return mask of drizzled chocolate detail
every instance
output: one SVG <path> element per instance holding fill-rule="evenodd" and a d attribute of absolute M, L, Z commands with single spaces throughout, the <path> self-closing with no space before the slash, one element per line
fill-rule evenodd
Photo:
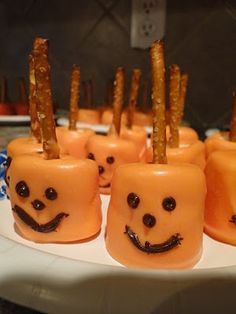
<path fill-rule="evenodd" d="M 232 215 L 230 220 L 228 221 L 235 224 L 236 226 L 236 215 Z"/>
<path fill-rule="evenodd" d="M 176 202 L 174 198 L 172 197 L 166 197 L 165 199 L 164 197 L 162 204 L 163 208 L 167 211 L 173 211 L 176 207 Z"/>
<path fill-rule="evenodd" d="M 143 217 L 143 222 L 146 227 L 150 228 L 154 227 L 156 223 L 156 219 L 153 215 L 149 214 L 145 214 Z"/>
<path fill-rule="evenodd" d="M 30 195 L 30 191 L 28 187 L 28 186 L 25 181 L 19 181 L 16 185 L 15 190 L 18 195 L 25 198 L 29 196 Z"/>
<path fill-rule="evenodd" d="M 99 173 L 100 175 L 104 173 L 105 170 L 103 166 L 99 165 L 98 168 Z"/>
<path fill-rule="evenodd" d="M 132 209 L 136 209 L 138 206 L 140 202 L 140 199 L 138 195 L 134 193 L 129 193 L 127 197 L 127 202 L 130 208 L 131 207 Z"/>
<path fill-rule="evenodd" d="M 108 184 L 101 186 L 103 185 L 98 186 L 101 188 L 107 188 L 111 187 L 111 184 L 109 182 Z"/>
<path fill-rule="evenodd" d="M 94 154 L 93 153 L 89 153 L 87 157 L 88 159 L 95 160 Z"/>
<path fill-rule="evenodd" d="M 58 214 L 55 218 L 48 222 L 44 224 L 40 224 L 36 222 L 33 218 L 20 207 L 16 205 L 11 209 L 19 216 L 19 217 L 23 222 L 35 231 L 37 232 L 44 233 L 49 233 L 55 231 L 57 231 L 56 230 L 63 218 L 67 217 L 70 215 L 63 212 Z"/>
<path fill-rule="evenodd" d="M 34 209 L 37 210 L 43 210 L 45 208 L 45 204 L 41 201 L 36 199 L 37 200 L 35 200 L 32 202 L 31 203 Z"/>
<path fill-rule="evenodd" d="M 112 156 L 108 156 L 106 159 L 107 163 L 109 164 L 113 164 L 115 160 L 116 159 Z"/>
<path fill-rule="evenodd" d="M 47 188 L 45 191 L 45 195 L 48 200 L 54 200 L 56 199 L 58 195 L 55 189 L 51 187 Z"/>
<path fill-rule="evenodd" d="M 124 232 L 135 246 L 140 250 L 149 254 L 160 253 L 168 251 L 180 245 L 183 239 L 179 233 L 177 233 L 173 235 L 168 239 L 162 243 L 156 244 L 150 244 L 147 240 L 144 245 L 142 244 L 141 243 L 136 233 L 134 233 L 130 227 L 126 225 L 125 228 L 125 232 Z"/>

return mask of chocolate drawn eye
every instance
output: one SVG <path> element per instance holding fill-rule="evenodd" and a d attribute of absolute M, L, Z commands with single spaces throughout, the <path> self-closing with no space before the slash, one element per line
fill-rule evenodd
<path fill-rule="evenodd" d="M 167 197 L 163 199 L 162 205 L 164 209 L 168 211 L 172 211 L 174 210 L 176 206 L 176 202 L 174 198 L 172 197 Z"/>
<path fill-rule="evenodd" d="M 113 164 L 115 160 L 116 159 L 112 156 L 108 156 L 106 159 L 107 163 L 109 164 Z"/>
<path fill-rule="evenodd" d="M 22 197 L 28 197 L 30 194 L 29 188 L 28 188 L 27 184 L 23 181 L 19 181 L 16 185 L 15 190 L 18 195 Z"/>
<path fill-rule="evenodd" d="M 140 202 L 140 199 L 138 195 L 134 193 L 129 193 L 127 197 L 127 202 L 128 204 L 131 208 L 136 209 L 138 206 Z"/>
<path fill-rule="evenodd" d="M 46 189 L 45 194 L 46 198 L 50 200 L 55 200 L 57 198 L 57 194 L 56 190 L 51 187 L 50 187 Z"/>
<path fill-rule="evenodd" d="M 87 157 L 88 159 L 95 160 L 94 154 L 93 153 L 89 153 Z"/>

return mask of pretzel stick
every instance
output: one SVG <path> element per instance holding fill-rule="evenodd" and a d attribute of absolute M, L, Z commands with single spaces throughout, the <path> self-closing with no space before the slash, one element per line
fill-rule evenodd
<path fill-rule="evenodd" d="M 181 75 L 180 84 L 179 102 L 179 106 L 178 104 L 179 110 L 179 115 L 178 113 L 179 119 L 178 124 L 180 125 L 182 121 L 184 113 L 184 109 L 186 96 L 188 82 L 188 78 L 189 80 L 188 74 L 184 73 L 186 74 Z"/>
<path fill-rule="evenodd" d="M 55 130 L 55 124 L 53 116 L 53 108 L 51 88 L 50 73 L 50 66 L 48 60 L 48 40 L 41 38 L 35 38 L 33 46 L 33 53 L 35 64 L 35 74 L 36 88 L 37 106 L 42 135 L 43 145 L 43 149 L 46 159 L 59 159 L 59 148 L 57 142 Z"/>
<path fill-rule="evenodd" d="M 71 80 L 70 99 L 70 103 L 69 122 L 69 130 L 76 130 L 76 125 L 78 117 L 78 106 L 79 94 L 80 74 L 80 70 L 78 66 L 77 65 L 73 65 L 71 76 Z"/>
<path fill-rule="evenodd" d="M 138 92 L 141 74 L 141 70 L 139 69 L 134 69 L 132 72 L 131 87 L 129 100 L 127 116 L 127 128 L 130 129 L 132 128 L 134 115 L 135 110 L 137 101 Z"/>
<path fill-rule="evenodd" d="M 166 133 L 165 110 L 165 74 L 164 53 L 164 49 L 162 41 L 155 41 L 150 50 L 151 56 L 152 80 L 152 99 L 153 121 L 153 163 L 163 164 L 167 163 L 166 152 Z"/>
<path fill-rule="evenodd" d="M 233 93 L 233 100 L 232 113 L 230 126 L 229 139 L 230 141 L 235 142 L 236 142 L 236 90 L 234 90 Z"/>
<path fill-rule="evenodd" d="M 29 112 L 31 120 L 31 132 L 32 136 L 36 139 L 38 143 L 41 143 L 41 136 L 40 129 L 40 125 L 37 113 L 36 98 L 36 93 L 35 78 L 34 63 L 34 59 L 32 55 L 30 54 L 28 59 L 29 63 Z"/>
<path fill-rule="evenodd" d="M 124 69 L 121 67 L 119 67 L 116 72 L 114 84 L 114 88 L 113 107 L 113 118 L 111 127 L 109 131 L 109 134 L 115 134 L 119 136 L 120 130 L 121 119 L 122 109 L 124 98 Z"/>
<path fill-rule="evenodd" d="M 170 92 L 169 96 L 170 106 L 170 119 L 169 117 L 170 135 L 169 144 L 171 148 L 175 148 L 179 147 L 179 132 L 178 128 L 179 124 L 179 107 L 178 109 L 179 103 L 180 83 L 180 68 L 176 65 L 174 64 L 170 66 Z"/>

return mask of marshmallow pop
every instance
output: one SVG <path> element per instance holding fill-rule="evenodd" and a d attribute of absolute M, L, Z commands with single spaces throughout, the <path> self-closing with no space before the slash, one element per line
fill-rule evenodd
<path fill-rule="evenodd" d="M 202 251 L 203 223 L 203 214 L 206 189 L 204 174 L 199 167 L 189 164 L 167 164 L 165 146 L 166 148 L 165 117 L 165 101 L 164 60 L 163 43 L 159 41 L 153 44 L 151 50 L 151 59 L 153 82 L 153 110 L 154 128 L 153 145 L 154 155 L 152 164 L 131 164 L 123 165 L 116 169 L 112 181 L 111 199 L 108 210 L 106 236 L 106 247 L 111 256 L 121 263 L 129 267 L 142 268 L 186 268 L 191 267 L 199 261 Z"/>

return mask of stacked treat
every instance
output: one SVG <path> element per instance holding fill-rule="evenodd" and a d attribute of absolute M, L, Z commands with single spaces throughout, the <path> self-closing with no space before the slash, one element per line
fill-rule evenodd
<path fill-rule="evenodd" d="M 107 135 L 96 135 L 91 129 L 77 129 L 78 117 L 85 120 L 89 117 L 97 122 L 97 115 L 92 108 L 92 86 L 90 80 L 83 83 L 86 107 L 82 112 L 80 105 L 80 68 L 75 64 L 72 69 L 71 78 L 69 121 L 69 127 L 56 127 L 53 117 L 50 69 L 48 58 L 48 41 L 42 38 L 36 38 L 29 59 L 29 103 L 31 122 L 31 136 L 15 139 L 8 146 L 8 159 L 6 173 L 6 181 L 14 219 L 17 228 L 22 236 L 34 242 L 54 243 L 91 240 L 99 234 L 102 219 L 100 194 L 111 194 L 108 210 L 105 242 L 107 250 L 114 259 L 129 267 L 160 268 L 191 268 L 201 259 L 204 225 L 207 233 L 218 240 L 236 245 L 235 236 L 236 212 L 234 213 L 234 191 L 236 171 L 236 164 L 232 161 L 235 156 L 236 118 L 232 119 L 230 134 L 219 134 L 207 139 L 206 143 L 201 142 L 193 129 L 181 126 L 188 79 L 188 75 L 181 72 L 178 65 L 170 65 L 168 125 L 167 121 L 164 46 L 161 41 L 154 42 L 151 49 L 153 134 L 149 148 L 144 125 L 150 122 L 150 115 L 136 110 L 137 99 L 141 78 L 141 71 L 133 68 L 131 80 L 129 100 L 126 111 L 123 110 L 124 100 L 125 72 L 122 67 L 117 68 L 113 84 L 109 84 L 107 102 L 99 116 L 106 117 L 110 127 Z M 142 87 L 142 97 L 145 107 L 147 102 L 147 84 L 144 80 Z M 234 96 L 234 112 L 236 112 L 236 97 Z"/>

